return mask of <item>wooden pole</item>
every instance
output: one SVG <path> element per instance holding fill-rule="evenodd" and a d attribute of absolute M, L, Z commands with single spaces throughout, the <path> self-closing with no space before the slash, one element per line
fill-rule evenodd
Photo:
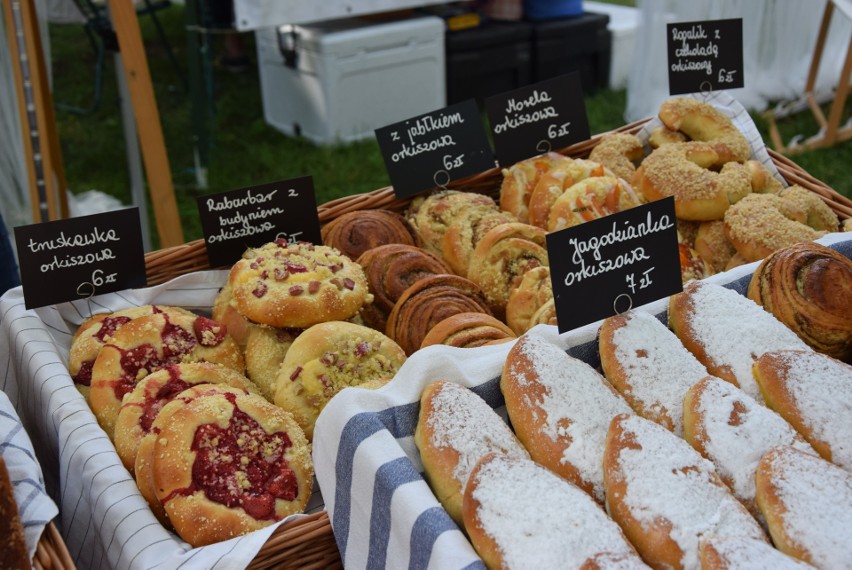
<path fill-rule="evenodd" d="M 46 66 L 37 17 L 33 0 L 10 0 L 3 2 L 8 44 L 16 87 L 23 146 L 28 177 L 33 221 L 37 223 L 67 217 L 68 213 L 65 176 L 49 84 L 47 78 Z"/>
<path fill-rule="evenodd" d="M 114 28 L 117 36 L 134 113 L 152 204 L 154 210 L 161 247 L 170 247 L 183 244 L 184 240 L 174 192 L 172 179 L 153 88 L 136 12 L 133 3 L 125 0 L 107 0 Z"/>

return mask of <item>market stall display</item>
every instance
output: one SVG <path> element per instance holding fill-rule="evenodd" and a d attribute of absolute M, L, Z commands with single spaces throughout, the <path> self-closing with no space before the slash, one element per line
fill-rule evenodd
<path fill-rule="evenodd" d="M 213 310 L 230 280 L 232 298 L 223 304 L 245 311 L 275 288 L 277 298 L 290 300 L 321 291 L 324 280 L 342 294 L 371 287 L 369 276 L 350 277 L 351 285 L 336 276 L 343 270 L 333 260 L 324 279 L 314 278 L 308 268 L 314 258 L 282 265 L 280 279 L 275 280 L 274 269 L 254 253 L 237 265 L 246 279 L 234 279 L 232 269 L 208 270 L 201 241 L 147 254 L 151 287 L 26 311 L 19 291 L 12 291 L 2 299 L 8 358 L 15 363 L 8 383 L 32 430 L 37 431 L 50 457 L 53 482 L 63 481 L 62 509 L 73 513 L 80 497 L 100 497 L 106 488 L 122 490 L 122 496 L 109 501 L 87 500 L 91 510 L 77 514 L 86 524 L 63 521 L 66 536 L 80 565 L 132 566 L 150 563 L 165 555 L 180 560 L 212 561 L 226 555 L 242 565 L 274 565 L 284 559 L 295 565 L 336 563 L 340 555 L 354 567 L 404 557 L 420 557 L 451 566 L 477 562 L 478 557 L 458 526 L 445 515 L 420 473 L 422 466 L 413 441 L 418 404 L 427 382 L 442 378 L 474 389 L 492 409 L 503 407 L 498 380 L 510 350 L 521 342 L 511 340 L 470 349 L 437 345 L 421 349 L 425 336 L 454 313 L 486 314 L 508 310 L 512 292 L 535 270 L 537 279 L 528 284 L 532 304 L 519 313 L 533 315 L 515 333 L 539 337 L 593 369 L 598 366 L 596 328 L 586 327 L 559 337 L 551 325 L 529 329 L 530 323 L 548 319 L 537 314 L 554 305 L 542 287 L 546 258 L 533 255 L 537 262 L 515 275 L 489 301 L 467 268 L 468 278 L 429 268 L 429 275 L 407 285 L 390 307 L 385 333 L 406 322 L 404 340 L 387 335 L 409 354 L 395 366 L 370 390 L 344 389 L 344 382 L 326 394 L 320 373 L 313 384 L 328 398 L 316 409 L 333 410 L 317 415 L 312 447 L 318 485 L 306 513 L 243 536 L 193 549 L 166 531 L 151 513 L 108 438 L 104 435 L 67 372 L 68 354 L 76 329 L 94 314 L 115 312 L 142 305 L 173 306 L 204 314 Z M 497 208 L 503 172 L 495 169 L 451 185 L 460 202 L 483 204 L 483 219 L 494 215 L 505 222 L 483 233 L 481 238 L 502 227 L 543 229 L 504 218 Z M 441 283 L 466 301 L 409 339 L 411 320 L 400 307 L 421 291 L 432 297 Z M 381 209 L 402 214 L 417 212 L 412 199 L 397 199 L 389 188 L 328 203 L 319 208 L 320 220 L 325 224 L 349 212 Z M 834 211 L 848 218 L 852 206 L 792 163 L 763 150 L 765 163 L 786 179 L 821 197 Z M 285 334 L 277 358 L 287 359 L 305 329 L 321 324 L 278 320 L 271 324 Z M 458 209 L 450 206 L 428 219 L 435 259 L 440 262 L 445 250 L 434 245 L 450 234 L 443 216 Z M 248 322 L 244 342 L 233 341 L 247 349 L 253 333 L 274 343 L 278 334 Z M 582 161 L 604 136 L 564 150 L 564 155 Z M 751 274 L 754 264 L 717 274 L 715 282 L 726 284 Z M 389 496 L 397 492 L 412 493 L 410 505 L 400 514 L 390 503 Z M 372 292 L 368 292 L 337 318 L 355 318 Z M 372 503 L 353 502 L 352 494 L 363 485 L 375 495 Z M 849 255 L 843 234 L 831 234 L 825 243 Z M 418 518 L 428 511 L 430 534 L 409 540 L 425 521 Z M 264 251 L 271 254 L 308 247 L 278 243 Z M 653 126 L 644 122 L 621 129 L 635 135 Z M 105 528 L 116 528 L 115 542 L 105 543 L 100 540 Z M 265 308 L 252 313 L 258 321 L 268 313 L 285 314 Z M 393 480 L 386 480 L 375 471 L 390 461 L 386 471 Z M 56 417 L 58 423 L 45 427 L 39 418 Z M 33 352 L 33 345 L 48 344 L 50 350 Z M 646 310 L 664 312 L 664 301 Z M 452 304 L 438 295 L 436 306 Z M 403 481 L 414 484 L 404 490 L 398 488 Z M 314 254 L 329 246 L 312 246 Z M 382 529 L 370 523 L 383 519 Z M 390 515 L 394 533 L 386 525 Z M 345 259 L 343 265 L 358 265 Z"/>

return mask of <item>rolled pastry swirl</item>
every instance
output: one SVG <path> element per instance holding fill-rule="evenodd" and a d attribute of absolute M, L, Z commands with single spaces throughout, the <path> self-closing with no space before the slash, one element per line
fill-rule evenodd
<path fill-rule="evenodd" d="M 479 312 L 491 314 L 484 295 L 479 287 L 469 280 L 459 276 L 447 274 L 426 277 L 416 282 L 405 291 L 396 303 L 387 320 L 386 334 L 400 345 L 408 356 L 420 348 L 427 333 L 438 323 L 452 315 L 465 312 Z"/>
<path fill-rule="evenodd" d="M 761 263 L 753 275 L 747 295 L 795 332 L 807 344 L 818 351 L 838 359 L 848 361 L 852 356 L 852 272 L 852 261 L 831 248 L 812 242 L 802 242 L 774 252 Z"/>
<path fill-rule="evenodd" d="M 324 244 L 333 247 L 354 261 L 366 251 L 385 244 L 398 243 L 410 245 L 417 245 L 417 239 L 416 232 L 413 227 L 401 214 L 387 210 L 359 210 L 346 213 L 336 218 L 324 226 L 321 231 L 322 239 Z"/>
<path fill-rule="evenodd" d="M 406 289 L 422 278 L 433 275 L 452 273 L 446 263 L 435 255 L 425 250 L 411 245 L 397 244 L 386 244 L 367 251 L 358 258 L 357 263 L 362 266 L 367 277 L 368 286 L 374 297 L 373 303 L 364 307 L 361 314 L 366 324 L 379 330 L 385 330 L 387 318 L 397 301 Z"/>
<path fill-rule="evenodd" d="M 462 348 L 470 348 L 487 345 L 494 344 L 516 338 L 514 332 L 504 323 L 492 316 L 481 312 L 455 314 L 437 323 L 424 337 L 421 348 L 433 345 L 440 344 Z"/>

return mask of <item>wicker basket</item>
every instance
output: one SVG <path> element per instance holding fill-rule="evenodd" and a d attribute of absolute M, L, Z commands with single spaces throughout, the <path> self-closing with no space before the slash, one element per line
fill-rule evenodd
<path fill-rule="evenodd" d="M 38 543 L 35 556 L 33 560 L 33 566 L 35 570 L 72 570 L 76 568 L 64 541 L 61 535 L 52 521 L 46 527 Z"/>
<path fill-rule="evenodd" d="M 256 570 L 263 568 L 334 568 L 342 566 L 327 513 L 324 511 L 279 527 L 263 547 L 249 568 Z M 204 240 L 200 239 L 186 244 L 148 253 L 145 257 L 149 285 L 154 285 L 190 272 L 210 269 Z M 347 212 L 365 209 L 384 209 L 401 212 L 407 208 L 412 199 L 397 199 L 391 186 L 370 192 L 341 198 L 322 204 L 318 209 L 320 223 L 324 224 Z M 852 200 L 844 197 L 777 152 L 767 149 L 777 169 L 790 184 L 797 184 L 817 194 L 842 219 L 852 217 Z M 497 198 L 502 180 L 502 172 L 498 167 L 451 183 L 449 188 L 482 193 Z M 586 158 L 606 133 L 602 133 L 582 142 L 557 151 L 573 158 Z M 648 119 L 620 127 L 615 132 L 637 133 Z"/>
<path fill-rule="evenodd" d="M 148 253 L 145 257 L 149 285 L 159 284 L 179 275 L 195 271 L 210 269 L 203 238 L 189 243 Z M 843 196 L 804 170 L 790 159 L 772 150 L 767 149 L 777 169 L 790 184 L 797 184 L 817 194 L 842 220 L 852 217 L 852 200 Z M 346 212 L 365 209 L 385 209 L 401 212 L 407 208 L 412 199 L 400 199 L 395 196 L 391 186 L 367 193 L 354 195 L 333 200 L 318 207 L 319 220 L 322 225 Z M 487 194 L 497 197 L 502 179 L 500 168 L 494 168 L 470 177 L 452 182 L 448 187 Z M 573 158 L 586 158 L 606 133 L 602 133 L 584 141 L 557 151 Z M 644 119 L 624 126 L 612 132 L 637 133 L 648 120 Z"/>

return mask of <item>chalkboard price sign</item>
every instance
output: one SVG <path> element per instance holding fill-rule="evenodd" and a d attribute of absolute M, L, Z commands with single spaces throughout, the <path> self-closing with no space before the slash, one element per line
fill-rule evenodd
<path fill-rule="evenodd" d="M 237 261 L 246 250 L 280 238 L 291 242 L 300 241 L 321 244 L 321 238 L 315 194 L 311 176 L 297 178 L 210 195 L 198 197 L 197 201 L 209 262 L 212 267 L 230 265 Z"/>
<path fill-rule="evenodd" d="M 679 251 L 673 198 L 665 198 L 632 209 L 548 234 L 547 245 L 559 332 L 562 333 L 681 291 L 682 287 Z"/>
<path fill-rule="evenodd" d="M 521 160 L 588 139 L 590 132 L 579 71 L 573 72 L 486 99 L 485 103 L 499 163 L 507 167 Z"/>
<path fill-rule="evenodd" d="M 409 197 L 432 188 L 444 186 L 453 180 L 478 173 L 495 167 L 495 162 L 476 102 L 471 99 L 434 112 L 422 115 L 375 130 L 376 137 L 396 196 L 400 198 Z"/>
<path fill-rule="evenodd" d="M 718 20 L 673 23 L 667 25 L 667 34 L 669 91 L 671 95 L 740 88 L 744 86 L 743 57 L 743 40 L 742 19 Z"/>
<path fill-rule="evenodd" d="M 27 309 L 63 302 L 83 299 L 99 294 L 146 286 L 144 253 L 138 207 L 18 227 L 14 228 L 25 302 Z"/>

